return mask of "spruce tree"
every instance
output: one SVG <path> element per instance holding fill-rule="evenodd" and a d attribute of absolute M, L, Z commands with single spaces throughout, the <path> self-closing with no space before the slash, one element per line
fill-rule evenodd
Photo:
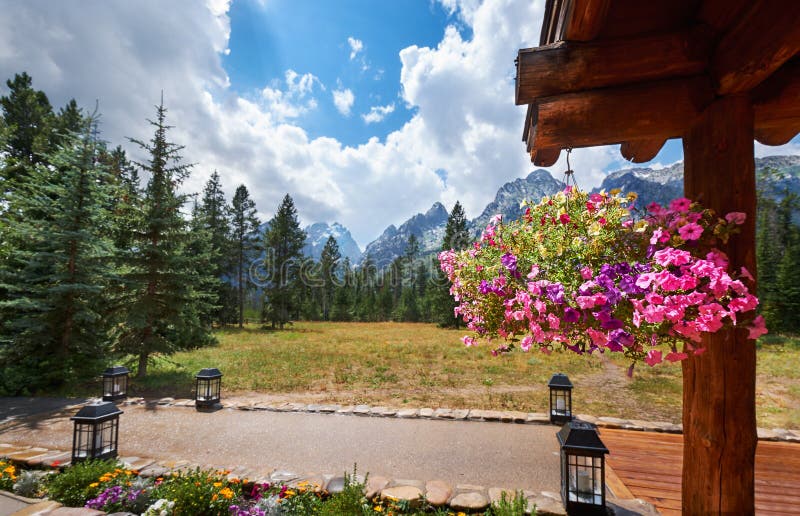
<path fill-rule="evenodd" d="M 319 264 L 320 274 L 320 293 L 319 298 L 322 309 L 322 316 L 323 320 L 330 320 L 336 284 L 338 271 L 340 265 L 341 255 L 338 244 L 335 238 L 331 235 L 326 242 L 322 250 Z"/>
<path fill-rule="evenodd" d="M 177 188 L 189 175 L 191 165 L 182 163 L 180 152 L 183 147 L 167 141 L 166 109 L 162 102 L 156 109 L 156 119 L 149 121 L 155 130 L 150 142 L 130 139 L 150 156 L 147 162 L 136 164 L 150 176 L 141 201 L 141 216 L 128 259 L 129 272 L 125 276 L 127 288 L 125 303 L 127 310 L 117 332 L 117 350 L 136 355 L 138 359 L 137 377 L 145 377 L 149 358 L 154 353 L 170 353 L 177 349 L 202 345 L 213 341 L 208 327 L 202 324 L 198 311 L 191 307 L 197 300 L 197 293 L 194 289 L 193 259 L 186 251 L 188 240 L 187 224 L 180 212 L 186 197 L 178 193 Z"/>
<path fill-rule="evenodd" d="M 3 190 L 7 191 L 11 189 L 16 181 L 36 164 L 44 162 L 44 156 L 49 155 L 54 148 L 54 116 L 52 107 L 45 93 L 32 87 L 32 78 L 24 72 L 5 82 L 9 90 L 9 94 L 0 98 L 0 107 L 2 111 L 5 129 L 2 151 L 6 165 L 2 170 Z"/>
<path fill-rule="evenodd" d="M 245 185 L 240 185 L 237 189 L 232 200 L 230 217 L 232 226 L 232 243 L 231 248 L 235 270 L 237 297 L 238 304 L 237 309 L 237 318 L 240 328 L 244 326 L 244 299 L 250 282 L 245 276 L 249 256 L 260 247 L 256 238 L 260 223 L 256 215 L 256 210 L 254 200 L 250 199 L 248 191 Z"/>
<path fill-rule="evenodd" d="M 273 327 L 277 326 L 282 329 L 299 311 L 299 295 L 302 287 L 299 272 L 303 258 L 302 250 L 307 234 L 301 229 L 293 199 L 287 193 L 270 223 L 264 238 L 264 247 L 266 251 L 265 267 L 271 277 L 269 283 L 265 288 L 263 318 L 271 323 Z"/>
<path fill-rule="evenodd" d="M 106 227 L 110 218 L 108 207 L 113 194 L 109 172 L 97 159 L 99 146 L 90 133 L 91 121 L 84 119 L 80 123 L 81 133 L 65 133 L 57 150 L 42 156 L 49 165 L 39 164 L 29 169 L 24 182 L 18 184 L 8 199 L 10 208 L 3 217 L 9 231 L 4 233 L 4 241 L 13 243 L 5 249 L 0 271 L 0 287 L 5 293 L 0 303 L 3 324 L 0 346 L 0 363 L 4 372 L 0 390 L 13 394 L 61 384 L 68 378 L 85 378 L 93 375 L 107 348 L 107 324 L 108 290 L 113 277 L 113 245 L 107 237 Z"/>
<path fill-rule="evenodd" d="M 224 324 L 234 321 L 236 316 L 235 297 L 231 285 L 227 282 L 222 280 L 227 274 L 230 269 L 231 223 L 230 216 L 230 210 L 227 205 L 218 172 L 215 170 L 206 184 L 198 211 L 198 222 L 208 231 L 210 240 L 210 260 L 208 272 L 219 280 L 214 295 L 213 304 L 217 306 L 213 314 L 215 321 Z"/>
<path fill-rule="evenodd" d="M 445 275 L 438 266 L 438 262 L 433 265 L 434 272 L 429 280 L 427 305 L 431 307 L 431 320 L 442 327 L 453 327 L 458 328 L 461 324 L 461 320 L 454 315 L 454 310 L 457 305 L 449 291 L 450 283 Z M 442 251 L 455 250 L 462 250 L 469 246 L 471 241 L 468 229 L 466 216 L 461 203 L 457 201 L 449 215 L 442 244 Z"/>

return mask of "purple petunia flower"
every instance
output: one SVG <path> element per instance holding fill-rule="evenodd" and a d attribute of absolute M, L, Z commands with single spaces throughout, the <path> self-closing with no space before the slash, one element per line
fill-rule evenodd
<path fill-rule="evenodd" d="M 571 307 L 568 307 L 564 309 L 563 321 L 573 323 L 579 321 L 581 316 L 581 312 Z"/>
<path fill-rule="evenodd" d="M 560 304 L 564 304 L 564 288 L 562 284 L 558 283 L 553 283 L 545 287 L 545 291 L 546 295 L 553 303 Z"/>

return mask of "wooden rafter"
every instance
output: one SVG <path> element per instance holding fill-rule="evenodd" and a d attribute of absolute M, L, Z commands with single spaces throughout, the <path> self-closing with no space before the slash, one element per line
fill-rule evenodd
<path fill-rule="evenodd" d="M 610 89 L 605 89 L 541 98 L 535 102 L 527 134 L 529 149 L 544 149 L 593 146 L 641 140 L 663 140 L 681 136 L 693 121 L 713 99 L 712 87 L 704 77 L 695 77 Z"/>
<path fill-rule="evenodd" d="M 570 0 L 567 9 L 564 11 L 566 15 L 566 20 L 561 21 L 561 31 L 559 39 L 571 41 L 588 41 L 594 39 L 599 33 L 603 26 L 611 4 L 611 0 Z"/>
<path fill-rule="evenodd" d="M 557 147 L 552 149 L 537 149 L 531 152 L 531 160 L 534 165 L 542 167 L 548 167 L 554 165 L 557 161 L 560 155 L 561 150 Z"/>
<path fill-rule="evenodd" d="M 620 147 L 620 152 L 626 160 L 636 163 L 643 163 L 654 159 L 665 143 L 667 139 L 659 138 L 651 139 L 630 140 L 622 143 Z"/>
<path fill-rule="evenodd" d="M 710 46 L 702 31 L 684 31 L 643 37 L 632 40 L 604 40 L 588 43 L 565 41 L 537 48 L 519 50 L 517 62 L 516 100 L 518 105 L 531 103 L 537 98 L 628 83 L 634 83 L 666 78 L 675 78 L 696 75 L 704 71 Z"/>
<path fill-rule="evenodd" d="M 767 145 L 781 145 L 786 143 L 794 137 L 800 130 L 800 59 L 794 59 L 785 65 L 757 88 L 752 93 L 753 106 L 755 119 L 755 136 L 758 141 Z"/>
<path fill-rule="evenodd" d="M 800 2 L 796 1 L 757 0 L 750 3 L 750 8 L 746 15 L 740 17 L 719 43 L 710 62 L 710 69 L 718 95 L 725 95 L 746 92 L 757 86 L 796 54 L 800 49 Z"/>

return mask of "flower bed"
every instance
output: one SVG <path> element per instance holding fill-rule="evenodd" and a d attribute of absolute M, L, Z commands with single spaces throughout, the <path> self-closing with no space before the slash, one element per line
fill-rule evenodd
<path fill-rule="evenodd" d="M 358 481 L 354 470 L 353 475 L 345 474 L 344 488 L 339 492 L 332 494 L 309 482 L 301 482 L 293 486 L 280 483 L 271 484 L 257 483 L 228 477 L 229 471 L 196 469 L 169 473 L 157 478 L 146 478 L 116 461 L 86 461 L 59 470 L 54 468 L 46 471 L 22 471 L 9 461 L 0 459 L 0 489 L 17 492 L 23 482 L 26 497 L 46 497 L 71 507 L 85 507 L 109 513 L 126 512 L 148 516 L 221 516 L 322 515 L 320 516 L 427 514 L 443 516 L 466 516 L 466 513 L 431 506 L 424 500 L 383 500 L 378 497 L 367 499 L 365 495 L 365 481 Z M 479 514 L 490 516 L 521 516 L 525 514 L 526 501 L 520 491 L 514 499 L 504 497 Z"/>

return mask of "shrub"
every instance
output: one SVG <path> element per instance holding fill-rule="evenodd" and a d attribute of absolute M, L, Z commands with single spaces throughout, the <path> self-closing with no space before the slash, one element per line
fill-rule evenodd
<path fill-rule="evenodd" d="M 228 472 L 222 471 L 207 471 L 196 469 L 191 471 L 174 473 L 166 477 L 154 487 L 152 494 L 153 499 L 165 499 L 175 502 L 173 514 L 178 515 L 202 516 L 229 515 L 229 505 L 241 496 L 241 484 L 237 481 L 229 481 L 226 476 Z"/>
<path fill-rule="evenodd" d="M 8 491 L 12 490 L 13 486 L 17 479 L 17 469 L 11 462 L 5 459 L 0 459 L 0 489 Z"/>
<path fill-rule="evenodd" d="M 374 514 L 371 505 L 364 495 L 364 490 L 367 479 L 365 476 L 363 483 L 357 480 L 357 474 L 355 466 L 352 475 L 345 473 L 344 478 L 344 487 L 342 491 L 332 496 L 330 500 L 322 506 L 319 514 L 325 516 L 336 516 L 344 514 L 353 515 L 365 515 Z"/>
<path fill-rule="evenodd" d="M 18 476 L 17 480 L 13 486 L 13 492 L 20 496 L 31 498 L 39 496 L 42 488 L 41 485 L 42 472 L 26 471 L 22 471 Z"/>
<path fill-rule="evenodd" d="M 501 499 L 491 505 L 487 512 L 487 516 L 525 516 L 528 502 L 523 493 L 519 490 L 514 493 L 513 498 L 504 491 L 501 495 Z M 536 513 L 534 509 L 531 513 L 535 516 Z"/>
<path fill-rule="evenodd" d="M 126 475 L 126 470 L 122 469 L 120 463 L 114 460 L 88 460 L 71 466 L 60 473 L 52 475 L 45 481 L 45 490 L 49 498 L 71 507 L 83 507 L 88 500 L 95 498 L 104 490 L 118 484 L 130 475 Z"/>

